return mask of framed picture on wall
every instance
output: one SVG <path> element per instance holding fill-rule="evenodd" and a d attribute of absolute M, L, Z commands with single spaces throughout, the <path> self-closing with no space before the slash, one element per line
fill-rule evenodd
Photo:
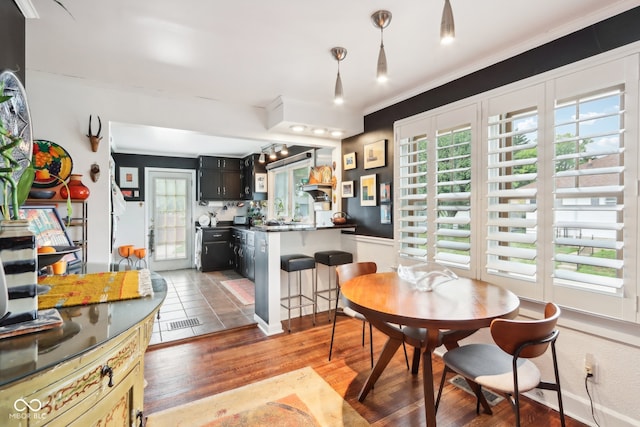
<path fill-rule="evenodd" d="M 342 182 L 341 190 L 343 198 L 347 198 L 354 197 L 354 182 L 352 181 L 344 181 L 346 182 Z"/>
<path fill-rule="evenodd" d="M 377 206 L 377 195 L 376 174 L 371 175 L 367 175 L 360 178 L 360 206 Z"/>
<path fill-rule="evenodd" d="M 365 145 L 364 148 L 364 169 L 369 169 L 374 168 L 381 167 L 385 166 L 386 162 L 386 140 L 384 139 Z"/>
<path fill-rule="evenodd" d="M 380 220 L 381 224 L 391 224 L 392 222 L 392 205 L 390 204 L 384 204 L 380 205 Z"/>
<path fill-rule="evenodd" d="M 356 154 L 354 151 L 353 153 L 349 153 L 344 155 L 343 158 L 343 166 L 344 170 L 356 169 Z"/>
<path fill-rule="evenodd" d="M 139 188 L 139 184 L 138 175 L 139 172 L 137 167 L 120 167 L 119 170 L 120 175 L 119 176 L 119 188 Z"/>
<path fill-rule="evenodd" d="M 390 181 L 385 183 L 381 183 L 380 186 L 380 191 L 379 195 L 380 199 L 380 203 L 389 203 L 392 201 L 391 194 L 391 185 Z"/>

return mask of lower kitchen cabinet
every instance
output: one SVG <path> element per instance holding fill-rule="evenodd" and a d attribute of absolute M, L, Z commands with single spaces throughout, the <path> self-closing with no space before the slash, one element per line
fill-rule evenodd
<path fill-rule="evenodd" d="M 231 230 L 227 229 L 212 229 L 203 229 L 201 257 L 201 271 L 205 272 L 212 271 L 226 270 L 231 268 L 232 253 L 229 244 L 231 237 Z"/>

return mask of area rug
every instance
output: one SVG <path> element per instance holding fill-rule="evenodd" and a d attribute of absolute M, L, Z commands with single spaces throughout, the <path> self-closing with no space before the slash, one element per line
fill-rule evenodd
<path fill-rule="evenodd" d="M 64 276 L 49 276 L 39 280 L 39 284 L 51 287 L 49 293 L 38 295 L 38 306 L 40 310 L 50 308 L 57 308 L 139 298 L 153 294 L 150 270 L 128 270 L 127 271 L 84 274 L 72 274 Z"/>
<path fill-rule="evenodd" d="M 253 282 L 245 278 L 241 279 L 231 280 L 222 281 L 221 284 L 239 300 L 242 304 L 246 305 L 250 305 L 254 304 L 255 300 L 255 286 Z"/>
<path fill-rule="evenodd" d="M 151 427 L 176 427 L 180 426 L 199 427 L 228 427 L 267 426 L 290 427 L 315 426 L 319 427 L 362 426 L 369 426 L 368 422 L 362 417 L 327 383 L 310 366 L 302 369 L 287 373 L 173 408 L 149 415 L 146 426 Z"/>

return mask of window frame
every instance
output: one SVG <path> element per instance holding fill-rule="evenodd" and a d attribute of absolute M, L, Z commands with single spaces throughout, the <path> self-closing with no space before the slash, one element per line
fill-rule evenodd
<path fill-rule="evenodd" d="M 640 324 L 640 317 L 637 312 L 640 283 L 637 266 L 640 262 L 638 251 L 639 232 L 637 223 L 639 207 L 637 170 L 640 165 L 640 151 L 634 142 L 639 140 L 640 115 L 638 106 L 639 90 L 639 53 L 633 50 L 608 60 L 594 59 L 562 68 L 398 121 L 394 125 L 396 153 L 400 153 L 399 141 L 416 135 L 436 135 L 439 119 L 459 109 L 469 108 L 469 119 L 477 118 L 476 138 L 472 150 L 472 165 L 477 169 L 472 174 L 477 185 L 472 190 L 472 202 L 476 208 L 472 236 L 472 260 L 477 263 L 468 271 L 455 270 L 458 275 L 482 279 L 508 288 L 521 297 L 533 301 L 553 301 L 574 311 Z M 624 279 L 622 296 L 612 297 L 597 292 L 555 285 L 553 275 L 554 266 L 553 215 L 555 118 L 554 111 L 556 101 L 616 86 L 624 84 L 625 100 L 624 124 L 626 141 L 624 159 L 625 164 L 624 181 Z M 488 118 L 496 111 L 513 111 L 535 104 L 538 112 L 538 188 L 536 199 L 538 214 L 538 233 L 535 262 L 536 278 L 534 282 L 488 273 L 486 268 L 487 210 L 487 165 Z M 398 195 L 398 186 L 402 178 L 399 154 L 394 161 L 394 190 Z M 398 255 L 398 264 L 433 260 L 432 253 L 428 252 L 426 258 L 410 259 Z M 400 254 L 401 246 L 399 242 L 401 221 L 395 221 L 394 232 L 397 253 Z M 393 209 L 395 218 L 401 218 L 400 204 Z M 427 236 L 431 232 L 427 218 Z M 433 242 L 428 238 L 427 249 Z M 478 177 L 478 171 L 485 174 Z"/>

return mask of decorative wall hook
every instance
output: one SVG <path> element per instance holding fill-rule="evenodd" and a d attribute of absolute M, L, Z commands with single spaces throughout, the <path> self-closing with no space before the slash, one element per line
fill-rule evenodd
<path fill-rule="evenodd" d="M 101 131 L 101 120 L 99 116 L 97 116 L 99 122 L 99 126 L 97 134 L 95 135 L 92 134 L 91 123 L 92 125 L 92 116 L 90 115 L 89 125 L 87 137 L 89 138 L 91 145 L 92 151 L 97 153 L 98 149 L 99 143 L 102 138 L 100 135 Z"/>
<path fill-rule="evenodd" d="M 96 163 L 95 163 L 91 165 L 90 172 L 90 176 L 93 182 L 97 182 L 99 178 L 100 174 L 100 168 L 98 164 Z"/>

